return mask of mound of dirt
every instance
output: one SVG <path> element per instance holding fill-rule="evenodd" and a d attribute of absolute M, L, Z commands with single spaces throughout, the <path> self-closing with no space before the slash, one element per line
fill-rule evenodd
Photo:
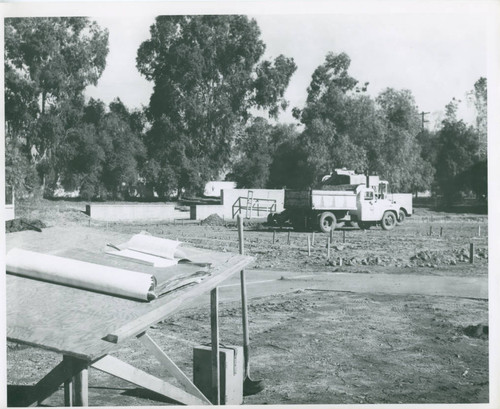
<path fill-rule="evenodd" d="M 489 328 L 488 325 L 479 324 L 477 325 L 470 325 L 464 328 L 463 331 L 465 335 L 471 338 L 488 339 Z"/>
<path fill-rule="evenodd" d="M 28 230 L 42 231 L 40 229 L 47 227 L 41 220 L 36 219 L 16 218 L 17 219 L 10 220 L 5 222 L 6 233 Z"/>
<path fill-rule="evenodd" d="M 226 223 L 224 221 L 219 215 L 215 214 L 211 214 L 211 215 L 204 219 L 202 222 L 203 225 L 214 226 L 222 226 Z"/>

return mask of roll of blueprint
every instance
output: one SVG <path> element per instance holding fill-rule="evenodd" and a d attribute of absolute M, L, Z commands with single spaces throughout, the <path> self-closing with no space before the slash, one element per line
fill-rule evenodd
<path fill-rule="evenodd" d="M 153 275 L 116 268 L 77 260 L 15 248 L 6 253 L 6 271 L 10 273 L 31 278 L 103 293 L 146 301 L 156 298 L 156 280 Z"/>

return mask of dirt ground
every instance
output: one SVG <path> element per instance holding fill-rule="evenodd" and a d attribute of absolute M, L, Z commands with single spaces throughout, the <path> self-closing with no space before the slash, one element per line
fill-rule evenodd
<path fill-rule="evenodd" d="M 440 297 L 421 295 L 374 294 L 333 291 L 298 290 L 250 299 L 251 353 L 252 378 L 265 380 L 266 389 L 257 395 L 246 397 L 244 404 L 307 404 L 402 403 L 488 403 L 488 300 L 483 298 Z M 369 274 L 407 274 L 419 276 L 487 277 L 488 271 L 488 218 L 484 215 L 439 213 L 417 208 L 415 216 L 389 233 L 376 227 L 366 231 L 346 227 L 334 232 L 330 258 L 327 258 L 326 234 L 315 233 L 310 257 L 307 248 L 307 236 L 312 234 L 273 230 L 258 222 L 248 223 L 245 228 L 246 252 L 256 258 L 254 269 L 317 273 L 324 272 L 358 273 L 361 281 Z M 210 341 L 209 311 L 206 305 L 198 305 L 154 326 L 149 333 L 155 340 L 188 375 L 192 375 L 192 347 Z M 145 230 L 152 234 L 181 240 L 199 247 L 222 251 L 237 251 L 237 233 L 234 224 L 202 225 L 188 221 L 165 224 L 125 224 L 90 221 L 90 225 L 103 231 L 133 234 Z M 10 405 L 60 360 L 58 354 L 9 343 L 7 365 Z M 164 405 L 169 401 L 92 369 L 89 375 L 89 396 L 91 405 L 107 406 Z M 48 226 L 87 226 L 89 222 L 81 202 L 44 202 L 36 206 L 20 208 L 20 215 L 32 219 L 40 219 Z M 222 302 L 220 308 L 222 343 L 241 346 L 241 316 L 238 302 Z M 118 350 L 116 356 L 155 375 L 165 377 L 160 366 L 137 342 L 129 341 Z M 57 406 L 62 404 L 62 389 L 43 403 Z M 474 245 L 474 264 L 469 263 L 470 242 Z"/>

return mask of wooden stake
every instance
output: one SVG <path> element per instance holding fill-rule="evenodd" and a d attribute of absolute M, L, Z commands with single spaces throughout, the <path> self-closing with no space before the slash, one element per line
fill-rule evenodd
<path fill-rule="evenodd" d="M 330 259 L 330 254 L 331 248 L 330 243 L 331 245 L 330 238 L 331 237 L 327 237 L 327 259 Z"/>
<path fill-rule="evenodd" d="M 243 337 L 243 344 L 244 362 L 245 368 L 244 377 L 246 378 L 250 376 L 249 351 L 249 336 L 248 313 L 247 303 L 246 288 L 245 270 L 241 270 L 240 273 L 241 300 L 242 302 L 242 315 Z M 245 251 L 244 250 L 243 222 L 242 219 L 238 214 L 238 227 L 239 249 L 240 254 L 244 255 Z"/>
<path fill-rule="evenodd" d="M 291 235 L 290 231 L 288 231 L 287 238 L 287 243 L 289 246 L 290 242 L 290 233 Z"/>
<path fill-rule="evenodd" d="M 470 245 L 469 260 L 470 264 L 473 264 L 474 260 L 474 243 L 470 243 Z"/>
<path fill-rule="evenodd" d="M 273 245 L 275 242 L 276 232 L 277 231 L 273 230 Z"/>
<path fill-rule="evenodd" d="M 343 260 L 341 256 L 339 259 L 339 266 L 342 266 L 343 264 Z"/>
<path fill-rule="evenodd" d="M 343 231 L 343 243 L 347 242 L 346 241 L 346 233 L 344 229 Z"/>
<path fill-rule="evenodd" d="M 307 235 L 307 242 L 308 252 L 308 256 L 311 256 L 311 242 L 310 235 Z"/>
<path fill-rule="evenodd" d="M 429 236 L 432 236 L 432 226 L 431 224 L 429 231 Z"/>
<path fill-rule="evenodd" d="M 212 349 L 211 354 L 211 391 L 212 403 L 215 405 L 220 405 L 220 395 L 219 391 L 220 387 L 220 372 L 219 349 L 219 336 L 218 313 L 218 288 L 216 287 L 211 292 L 211 345 Z"/>
<path fill-rule="evenodd" d="M 330 242 L 333 242 L 333 227 L 330 231 Z"/>
<path fill-rule="evenodd" d="M 315 240 L 315 232 L 312 232 L 312 246 L 314 246 Z"/>
<path fill-rule="evenodd" d="M 440 237 L 442 237 L 443 231 L 443 227 L 441 227 L 440 230 Z"/>
<path fill-rule="evenodd" d="M 482 236 L 481 235 L 481 226 L 478 226 L 478 237 Z"/>

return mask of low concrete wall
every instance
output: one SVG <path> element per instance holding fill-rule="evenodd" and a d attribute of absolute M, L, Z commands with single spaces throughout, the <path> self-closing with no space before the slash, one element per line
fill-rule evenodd
<path fill-rule="evenodd" d="M 179 218 L 179 212 L 175 210 L 175 204 L 155 203 L 116 203 L 102 204 L 98 204 L 94 204 L 86 205 L 86 213 L 93 219 L 105 221 L 128 221 L 151 220 L 171 220 Z M 187 212 L 185 218 L 189 218 Z"/>
<path fill-rule="evenodd" d="M 215 213 L 226 220 L 229 220 L 233 218 L 233 206 L 237 206 L 234 210 L 237 210 L 238 204 L 238 199 L 241 198 L 241 204 L 244 208 L 247 203 L 248 192 L 253 191 L 253 200 L 260 199 L 265 199 L 274 200 L 276 204 L 275 212 L 282 212 L 284 209 L 284 190 L 272 189 L 223 189 L 221 195 L 222 205 L 193 205 L 191 208 L 191 220 L 202 220 L 210 215 Z M 251 218 L 266 218 L 269 212 L 264 210 L 259 210 L 253 209 L 250 215 Z M 260 206 L 271 206 L 271 201 L 262 201 Z M 242 214 L 245 218 L 247 214 L 246 209 L 242 209 Z"/>
<path fill-rule="evenodd" d="M 4 215 L 5 217 L 5 221 L 7 221 L 15 219 L 15 210 L 14 205 L 5 205 Z"/>

